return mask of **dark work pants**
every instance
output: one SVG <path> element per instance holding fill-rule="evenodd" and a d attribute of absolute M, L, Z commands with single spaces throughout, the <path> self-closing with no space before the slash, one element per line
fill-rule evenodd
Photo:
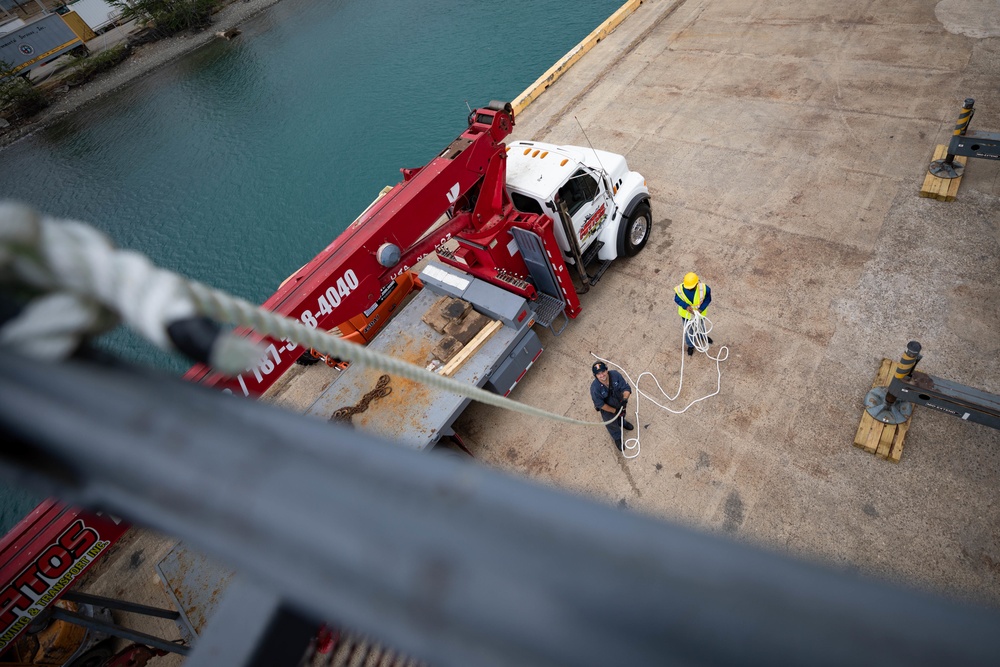
<path fill-rule="evenodd" d="M 694 347 L 694 342 L 687 332 L 684 336 L 687 347 Z M 683 330 L 689 320 L 681 317 L 682 328 Z"/>
<path fill-rule="evenodd" d="M 614 421 L 606 425 L 606 428 L 615 444 L 620 450 L 622 447 L 622 435 L 621 422 L 622 413 L 619 411 Z M 600 413 L 603 421 L 608 419 L 610 417 L 610 413 L 602 410 Z"/>

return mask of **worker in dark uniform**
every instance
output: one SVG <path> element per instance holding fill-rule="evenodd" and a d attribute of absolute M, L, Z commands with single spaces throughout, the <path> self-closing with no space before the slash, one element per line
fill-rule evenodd
<path fill-rule="evenodd" d="M 708 285 L 700 281 L 699 276 L 692 271 L 685 275 L 681 284 L 674 288 L 675 293 L 674 300 L 678 307 L 678 311 L 684 325 L 692 318 L 694 313 L 698 311 L 702 316 L 712 300 L 711 290 Z M 687 355 L 692 356 L 695 350 L 694 343 L 689 333 L 685 333 L 685 342 L 687 346 Z M 711 345 L 714 341 L 708 336 L 706 341 Z"/>
<path fill-rule="evenodd" d="M 592 370 L 595 377 L 590 388 L 590 392 L 595 408 L 601 414 L 601 421 L 606 421 L 613 416 L 617 417 L 605 426 L 619 450 L 623 452 L 622 435 L 621 429 L 623 425 L 626 430 L 633 430 L 634 425 L 624 419 L 628 399 L 631 394 L 631 388 L 621 374 L 614 370 L 609 371 L 605 363 L 599 361 L 592 365 Z"/>

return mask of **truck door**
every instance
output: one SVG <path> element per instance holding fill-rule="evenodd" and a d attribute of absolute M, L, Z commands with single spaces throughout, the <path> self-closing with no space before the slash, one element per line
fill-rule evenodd
<path fill-rule="evenodd" d="M 597 177 L 588 170 L 581 168 L 558 190 L 559 200 L 565 203 L 573 224 L 581 250 L 589 246 L 606 223 L 608 218 L 608 204 L 606 194 L 600 186 Z"/>

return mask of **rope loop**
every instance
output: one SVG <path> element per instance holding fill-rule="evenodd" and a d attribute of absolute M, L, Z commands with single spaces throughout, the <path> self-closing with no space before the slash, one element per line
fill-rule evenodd
<path fill-rule="evenodd" d="M 708 335 L 712 328 L 712 322 L 696 311 L 691 319 L 686 320 L 682 331 L 680 353 L 681 362 L 677 389 L 673 396 L 668 395 L 652 372 L 646 371 L 640 373 L 634 382 L 625 368 L 614 362 L 592 353 L 595 358 L 618 369 L 634 389 L 633 395 L 637 396 L 635 403 L 635 435 L 623 440 L 623 456 L 627 459 L 637 458 L 641 450 L 639 416 L 640 398 L 645 398 L 661 409 L 674 414 L 682 414 L 694 405 L 718 394 L 721 390 L 721 363 L 727 360 L 729 355 L 729 346 L 721 346 L 717 356 L 709 355 L 710 345 Z M 640 383 L 648 376 L 653 381 L 661 395 L 668 403 L 676 400 L 679 396 L 683 386 L 685 360 L 687 356 L 685 349 L 688 336 L 693 341 L 694 348 L 716 363 L 717 377 L 717 386 L 714 392 L 690 401 L 682 410 L 675 410 L 664 404 L 640 388 Z"/>

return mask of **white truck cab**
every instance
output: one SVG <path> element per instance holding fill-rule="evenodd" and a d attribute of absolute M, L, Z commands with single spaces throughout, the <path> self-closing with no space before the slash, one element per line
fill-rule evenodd
<path fill-rule="evenodd" d="M 644 179 L 638 172 L 630 171 L 623 155 L 576 146 L 563 146 L 531 141 L 515 141 L 509 145 L 507 153 L 507 187 L 515 208 L 523 212 L 550 215 L 556 222 L 555 235 L 568 264 L 575 264 L 578 257 L 584 258 L 583 265 L 595 255 L 607 263 L 621 256 L 634 256 L 646 245 L 651 227 L 649 195 Z M 567 236 L 566 229 L 572 229 L 572 237 Z"/>

